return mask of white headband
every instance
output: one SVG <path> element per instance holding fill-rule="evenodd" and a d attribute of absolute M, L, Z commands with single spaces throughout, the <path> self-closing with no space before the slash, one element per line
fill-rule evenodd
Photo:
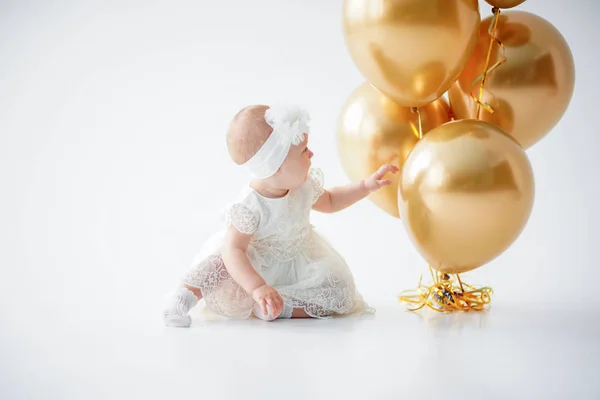
<path fill-rule="evenodd" d="M 290 149 L 291 145 L 297 145 L 303 142 L 305 133 L 309 134 L 310 115 L 304 110 L 297 107 L 271 107 L 265 111 L 265 121 L 274 129 L 269 137 L 253 157 L 243 164 L 257 179 L 265 179 L 274 175 L 283 163 Z"/>

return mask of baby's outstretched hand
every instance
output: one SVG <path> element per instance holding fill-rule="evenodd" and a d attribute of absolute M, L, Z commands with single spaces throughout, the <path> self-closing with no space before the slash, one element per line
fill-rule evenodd
<path fill-rule="evenodd" d="M 274 288 L 266 284 L 257 288 L 252 291 L 252 296 L 253 298 L 261 308 L 264 315 L 269 315 L 269 311 L 267 307 L 268 306 L 271 312 L 270 315 L 276 318 L 282 312 L 284 307 L 284 303 L 282 298 L 279 294 Z"/>
<path fill-rule="evenodd" d="M 389 172 L 396 173 L 400 170 L 398 167 L 391 164 L 385 164 L 378 169 L 375 173 L 368 178 L 364 180 L 364 184 L 366 189 L 370 192 L 374 192 L 382 187 L 390 185 L 393 182 L 390 180 L 385 180 L 381 179 Z"/>

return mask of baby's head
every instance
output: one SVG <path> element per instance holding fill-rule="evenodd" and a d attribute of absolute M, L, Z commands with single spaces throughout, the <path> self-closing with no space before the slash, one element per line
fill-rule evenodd
<path fill-rule="evenodd" d="M 229 153 L 233 161 L 239 165 L 245 165 L 259 179 L 263 179 L 274 187 L 285 189 L 292 189 L 298 187 L 306 180 L 311 163 L 313 153 L 307 148 L 308 138 L 308 114 L 298 109 L 280 109 L 262 105 L 254 105 L 242 109 L 232 120 L 227 135 L 227 144 Z"/>

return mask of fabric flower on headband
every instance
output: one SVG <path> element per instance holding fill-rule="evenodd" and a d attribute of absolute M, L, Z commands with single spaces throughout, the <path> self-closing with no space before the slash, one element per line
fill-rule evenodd
<path fill-rule="evenodd" d="M 266 122 L 276 131 L 284 137 L 288 136 L 292 138 L 291 143 L 294 145 L 299 145 L 304 139 L 304 133 L 309 133 L 310 127 L 310 116 L 304 109 L 294 106 L 275 106 L 266 110 L 265 115 Z"/>
<path fill-rule="evenodd" d="M 283 106 L 277 106 L 266 109 L 265 116 L 265 121 L 273 128 L 273 132 L 253 157 L 243 164 L 257 179 L 265 179 L 275 174 L 283 163 L 290 149 L 291 145 L 298 145 L 303 142 L 305 133 L 309 133 L 310 116 L 308 112 L 299 107 Z"/>

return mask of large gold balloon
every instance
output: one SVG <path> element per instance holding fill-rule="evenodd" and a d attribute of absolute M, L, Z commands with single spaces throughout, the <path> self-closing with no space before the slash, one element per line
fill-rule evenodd
<path fill-rule="evenodd" d="M 486 0 L 486 2 L 495 7 L 501 8 L 502 9 L 506 9 L 514 7 L 523 3 L 526 0 Z"/>
<path fill-rule="evenodd" d="M 457 78 L 470 58 L 477 40 L 477 35 L 480 19 L 477 0 L 344 0 L 343 9 L 343 29 L 346 45 L 353 60 L 367 81 L 401 105 L 406 106 L 420 106 L 430 103 L 443 95 Z"/>
<path fill-rule="evenodd" d="M 462 120 L 447 123 L 429 132 L 415 147 L 405 162 L 402 180 L 399 186 L 399 206 L 401 219 L 416 247 L 433 268 L 446 273 L 462 273 L 484 265 L 507 249 L 520 234 L 530 215 L 534 198 L 534 179 L 531 166 L 524 150 L 510 137 L 498 128 L 483 121 Z"/>
<path fill-rule="evenodd" d="M 392 163 L 401 169 L 395 174 L 389 174 L 385 179 L 391 179 L 393 183 L 371 194 L 369 198 L 379 207 L 394 217 L 398 217 L 398 181 L 402 173 L 402 167 L 406 158 L 419 139 L 419 131 L 418 116 L 408 108 L 400 106 L 367 83 L 363 83 L 351 94 L 343 105 L 338 121 L 337 142 L 342 165 L 350 179 L 357 180 L 366 178 L 377 170 L 382 164 Z M 422 131 L 426 132 L 450 120 L 450 108 L 444 99 L 440 98 L 434 102 L 420 108 Z"/>
<path fill-rule="evenodd" d="M 573 56 L 564 38 L 554 26 L 539 16 L 530 13 L 518 11 L 509 11 L 499 15 L 496 36 L 505 46 L 507 61 L 491 72 L 486 78 L 482 100 L 490 105 L 495 113 L 490 113 L 482 107 L 479 114 L 480 119 L 498 126 L 511 135 L 525 148 L 529 148 L 547 134 L 558 122 L 567 108 L 573 93 L 575 76 Z M 448 92 L 455 119 L 472 118 L 476 119 L 476 103 L 470 95 L 471 91 L 477 96 L 479 92 L 478 84 L 472 87 L 473 80 L 483 72 L 490 41 L 488 31 L 492 18 L 485 19 L 481 24 L 477 46 L 469 63 L 458 80 Z M 494 64 L 502 55 L 498 46 L 494 45 L 490 65 Z"/>

